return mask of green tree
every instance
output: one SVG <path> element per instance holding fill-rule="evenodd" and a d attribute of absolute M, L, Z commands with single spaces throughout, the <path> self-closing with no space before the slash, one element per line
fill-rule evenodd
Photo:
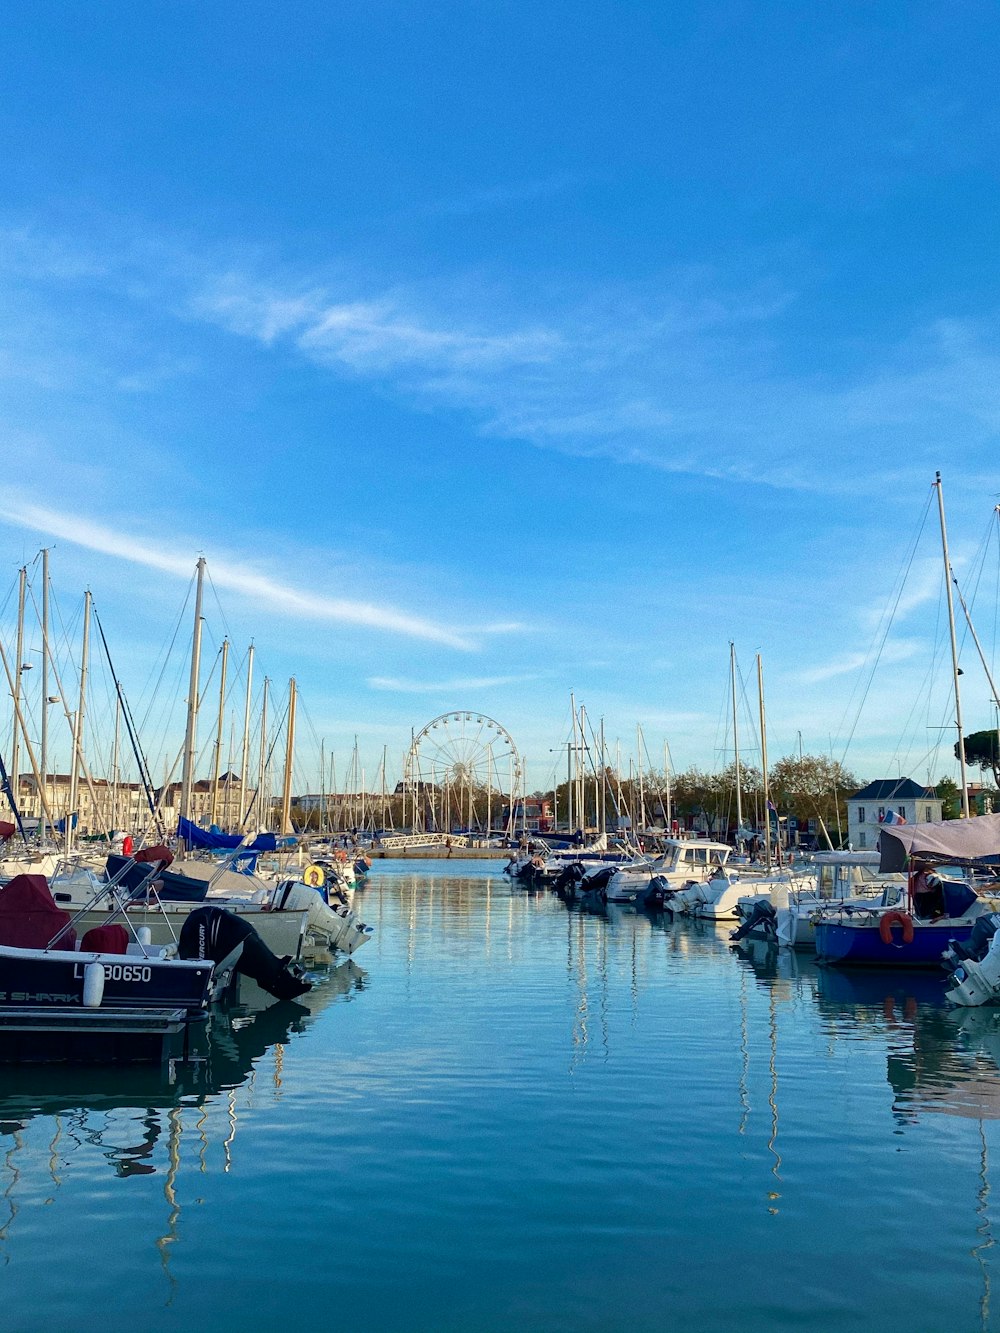
<path fill-rule="evenodd" d="M 978 766 L 984 773 L 987 769 L 992 772 L 995 784 L 1000 787 L 1000 741 L 997 730 L 980 730 L 963 738 L 966 764 Z M 954 747 L 956 758 L 960 758 L 958 742 Z"/>
<path fill-rule="evenodd" d="M 958 818 L 961 810 L 961 792 L 957 783 L 949 777 L 942 777 L 935 786 L 935 794 L 942 802 L 942 816 L 945 820 Z"/>

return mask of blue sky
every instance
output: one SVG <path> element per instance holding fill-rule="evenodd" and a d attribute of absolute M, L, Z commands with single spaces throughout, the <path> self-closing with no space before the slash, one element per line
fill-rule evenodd
<path fill-rule="evenodd" d="M 387 746 L 396 769 L 412 729 L 449 709 L 481 709 L 503 723 L 527 755 L 529 787 L 545 786 L 569 724 L 569 690 L 628 747 L 638 721 L 654 756 L 668 739 L 676 767 L 724 761 L 729 639 L 749 684 L 757 651 L 765 661 L 771 758 L 798 747 L 842 756 L 863 777 L 952 772 L 938 553 L 927 527 L 859 720 L 856 712 L 878 626 L 941 468 L 957 575 L 978 581 L 977 625 L 989 658 L 995 649 L 996 557 L 979 560 L 999 490 L 1000 371 L 995 7 L 977 3 L 797 7 L 765 3 L 645 4 L 369 3 L 35 5 L 5 15 L 0 224 L 0 411 L 6 464 L 0 511 L 1 599 L 41 544 L 53 544 L 53 580 L 67 609 L 91 586 L 128 690 L 139 699 L 177 619 L 198 553 L 207 555 L 217 594 L 210 632 L 256 643 L 261 669 L 283 686 L 295 674 L 310 723 L 299 747 L 297 786 L 307 786 L 316 737 L 345 757 L 356 733 L 370 774 Z M 969 645 L 963 651 L 967 731 L 992 722 L 988 693 Z"/>

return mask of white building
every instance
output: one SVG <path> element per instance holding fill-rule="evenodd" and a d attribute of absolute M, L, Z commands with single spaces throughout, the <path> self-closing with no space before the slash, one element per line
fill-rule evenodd
<path fill-rule="evenodd" d="M 879 829 L 890 814 L 895 817 L 889 822 L 898 822 L 899 817 L 908 824 L 940 821 L 943 816 L 943 803 L 932 788 L 924 787 L 907 778 L 874 780 L 847 800 L 849 844 L 856 850 L 873 850 L 877 848 Z"/>

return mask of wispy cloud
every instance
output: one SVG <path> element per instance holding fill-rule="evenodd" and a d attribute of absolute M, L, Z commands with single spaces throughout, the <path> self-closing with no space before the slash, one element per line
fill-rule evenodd
<path fill-rule="evenodd" d="M 793 290 L 769 281 L 727 284 L 719 274 L 686 271 L 666 276 L 643 293 L 608 287 L 575 304 L 555 297 L 545 319 L 518 317 L 518 303 L 507 300 L 508 320 L 450 309 L 446 291 L 399 291 L 343 300 L 314 284 L 297 291 L 235 273 L 207 281 L 191 297 L 193 314 L 264 345 L 287 341 L 311 361 L 350 376 L 375 379 L 427 409 L 472 412 L 482 434 L 499 439 L 518 439 L 574 456 L 607 458 L 632 466 L 794 490 L 851 492 L 870 472 L 873 440 L 885 446 L 880 463 L 879 485 L 939 458 L 942 448 L 970 453 L 1000 426 L 1000 354 L 986 329 L 956 320 L 938 321 L 905 337 L 873 371 L 793 375 L 781 367 L 781 321 L 797 299 Z M 817 468 L 816 457 L 835 454 L 839 466 Z"/>
<path fill-rule="evenodd" d="M 210 570 L 214 585 L 251 599 L 264 610 L 301 619 L 344 623 L 433 642 L 462 651 L 472 651 L 477 647 L 465 632 L 391 608 L 368 602 L 326 597 L 281 581 L 253 567 L 223 556 L 211 559 Z M 12 526 L 28 529 L 134 564 L 189 580 L 194 564 L 191 554 L 151 546 L 148 540 L 72 515 L 41 507 L 28 500 L 8 500 L 0 505 L 0 520 Z"/>
<path fill-rule="evenodd" d="M 332 301 L 324 293 L 285 294 L 231 275 L 208 283 L 190 302 L 193 313 L 237 333 L 268 344 L 287 337 L 311 360 L 363 374 L 417 371 L 438 375 L 537 364 L 549 360 L 560 346 L 560 336 L 552 330 L 533 328 L 500 332 L 429 318 L 408 308 L 399 297 L 384 296 L 364 301 Z"/>
<path fill-rule="evenodd" d="M 497 184 L 448 199 L 444 199 L 425 205 L 420 211 L 429 216 L 461 216 L 511 207 L 553 197 L 579 185 L 580 177 L 570 173 L 560 173 L 546 178 Z"/>
<path fill-rule="evenodd" d="M 410 694 L 450 694 L 457 691 L 473 691 L 497 688 L 534 681 L 540 678 L 537 674 L 463 678 L 455 678 L 434 682 L 421 682 L 401 678 L 379 677 L 369 677 L 367 683 L 370 688 L 377 691 Z"/>
<path fill-rule="evenodd" d="M 553 281 L 544 286 L 486 285 L 485 277 L 429 276 L 405 286 L 383 282 L 372 272 L 294 273 L 245 248 L 234 263 L 163 241 L 101 246 L 98 259 L 36 236 L 7 232 L 13 256 L 0 263 L 9 280 L 113 292 L 122 300 L 219 329 L 267 348 L 289 351 L 335 374 L 371 383 L 424 411 L 464 415 L 484 437 L 523 441 L 573 457 L 606 459 L 629 467 L 695 475 L 740 485 L 848 494 L 867 482 L 886 488 L 947 458 L 970 475 L 1000 428 L 1000 347 L 992 323 L 943 317 L 884 339 L 877 353 L 863 360 L 831 336 L 810 360 L 787 325 L 810 275 L 767 276 L 748 264 L 744 273 L 680 267 L 638 286 L 610 283 L 584 290 Z M 163 370 L 157 365 L 121 375 L 125 388 L 146 389 Z"/>
<path fill-rule="evenodd" d="M 872 665 L 874 653 L 853 652 L 815 667 L 806 668 L 792 673 L 788 676 L 790 682 L 806 685 L 819 683 L 839 677 L 855 674 Z M 912 660 L 919 654 L 926 650 L 926 646 L 916 641 L 899 640 L 887 642 L 883 647 L 880 657 L 881 663 L 887 666 Z"/>

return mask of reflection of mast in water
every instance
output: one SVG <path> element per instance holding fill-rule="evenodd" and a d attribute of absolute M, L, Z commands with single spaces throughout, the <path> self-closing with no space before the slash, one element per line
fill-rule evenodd
<path fill-rule="evenodd" d="M 200 1146 L 199 1153 L 199 1172 L 207 1175 L 207 1153 L 209 1141 L 205 1129 L 208 1118 L 208 1105 L 203 1099 L 200 1103 L 201 1114 L 195 1125 L 199 1135 Z"/>
<path fill-rule="evenodd" d="M 989 1326 L 991 1286 L 989 1265 L 986 1254 L 995 1244 L 992 1234 L 988 1210 L 989 1194 L 990 1190 L 988 1176 L 988 1151 L 984 1132 L 983 1119 L 978 1122 L 981 1146 L 980 1161 L 980 1188 L 977 1194 L 976 1214 L 980 1221 L 975 1232 L 983 1239 L 970 1250 L 982 1272 L 983 1290 L 980 1300 L 980 1310 L 981 1326 L 985 1333 Z"/>
<path fill-rule="evenodd" d="M 169 1295 L 165 1305 L 171 1307 L 179 1285 L 170 1268 L 170 1248 L 178 1238 L 178 1223 L 181 1211 L 176 1192 L 176 1182 L 180 1164 L 181 1108 L 176 1106 L 168 1111 L 168 1168 L 164 1184 L 164 1196 L 169 1208 L 166 1233 L 157 1239 L 156 1245 L 160 1255 L 161 1265 L 169 1286 Z"/>
<path fill-rule="evenodd" d="M 745 1134 L 750 1111 L 750 1105 L 748 1088 L 749 1066 L 749 1049 L 747 1015 L 747 977 L 745 969 L 740 968 L 740 1033 L 741 1067 L 739 1082 L 739 1091 L 741 1114 L 738 1132 L 741 1136 Z"/>
<path fill-rule="evenodd" d="M 568 930 L 567 951 L 567 972 L 576 981 L 578 992 L 578 1000 L 574 1021 L 572 1043 L 574 1048 L 569 1068 L 572 1074 L 576 1064 L 585 1052 L 588 1041 L 588 1028 L 589 1002 L 587 984 L 587 975 L 586 952 L 582 942 L 585 937 L 583 931 L 583 919 L 579 914 L 567 913 Z M 574 967 L 574 951 L 573 946 L 574 922 L 579 937 L 576 965 Z"/>
<path fill-rule="evenodd" d="M 13 1192 L 21 1176 L 20 1170 L 14 1161 L 15 1155 L 23 1150 L 24 1144 L 20 1130 L 15 1130 L 12 1135 L 14 1145 L 5 1153 L 4 1164 L 11 1177 L 2 1197 L 8 1209 L 8 1216 L 0 1228 L 0 1241 L 7 1241 L 9 1229 L 19 1210 L 18 1204 Z M 5 1264 L 10 1262 L 9 1255 L 5 1255 Z"/>
<path fill-rule="evenodd" d="M 769 989 L 769 1036 L 770 1040 L 769 1069 L 771 1080 L 768 1099 L 772 1115 L 771 1133 L 767 1147 L 775 1159 L 771 1169 L 777 1185 L 781 1183 L 780 1171 L 782 1159 L 777 1147 L 778 1127 L 777 1083 L 776 1053 L 777 1047 L 777 1022 L 773 984 Z M 779 1190 L 770 1191 L 768 1196 L 774 1205 L 781 1195 Z M 772 1215 L 776 1215 L 780 1209 L 772 1205 L 768 1210 Z"/>
<path fill-rule="evenodd" d="M 227 1100 L 227 1116 L 229 1124 L 229 1132 L 223 1144 L 224 1156 L 223 1170 L 226 1175 L 230 1172 L 232 1165 L 232 1157 L 231 1148 L 235 1138 L 238 1121 L 236 1111 L 236 1088 L 231 1088 Z"/>
<path fill-rule="evenodd" d="M 62 1118 L 58 1114 L 54 1117 L 55 1123 L 55 1131 L 49 1149 L 49 1174 L 56 1189 L 60 1188 L 62 1181 L 57 1170 L 59 1159 L 58 1145 L 62 1136 Z M 48 1198 L 45 1203 L 53 1202 L 52 1198 Z"/>
<path fill-rule="evenodd" d="M 588 930 L 591 920 L 582 913 L 569 911 L 567 915 L 568 928 L 567 947 L 567 971 L 577 985 L 578 1001 L 575 1012 L 572 1039 L 573 1050 L 570 1066 L 570 1072 L 584 1056 L 590 1040 L 590 1021 L 592 1010 L 590 990 L 591 984 L 587 950 Z M 609 1058 L 610 1048 L 608 1014 L 609 1010 L 609 983 L 608 978 L 609 936 L 602 920 L 598 926 L 599 932 L 596 947 L 596 962 L 600 1001 L 597 1013 L 600 1022 L 601 1042 L 605 1060 Z"/>

